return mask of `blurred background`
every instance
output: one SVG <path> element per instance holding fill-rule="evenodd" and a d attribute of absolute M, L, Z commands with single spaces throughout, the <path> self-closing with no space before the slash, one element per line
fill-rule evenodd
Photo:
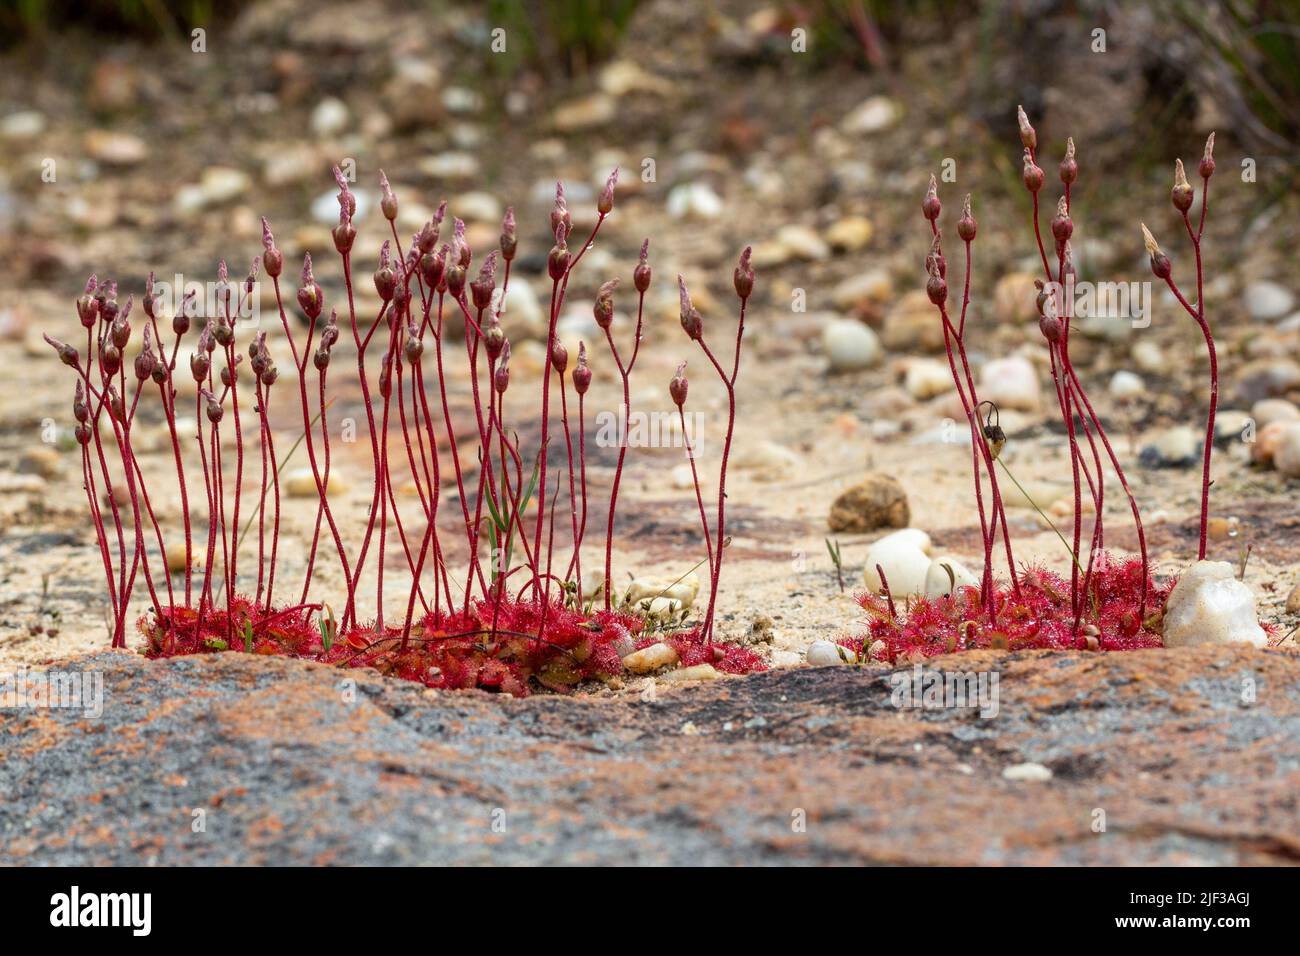
<path fill-rule="evenodd" d="M 1046 413 L 1050 383 L 1033 310 L 1034 250 L 1014 114 L 1022 103 L 1037 127 L 1049 212 L 1066 135 L 1075 138 L 1081 175 L 1074 193 L 1075 255 L 1082 279 L 1148 281 L 1138 221 L 1146 221 L 1186 276 L 1191 254 L 1168 195 L 1175 156 L 1194 168 L 1208 132 L 1217 131 L 1217 168 L 1207 232 L 1207 299 L 1222 349 L 1224 408 L 1245 415 L 1260 398 L 1300 398 L 1296 193 L 1300 136 L 1300 0 L 1106 2 L 1061 0 L 744 2 L 740 0 L 561 0 L 526 2 L 5 0 L 0 3 L 0 374 L 0 452 L 13 470 L 0 530 L 70 528 L 0 551 L 0 606 L 30 614 L 40 582 L 16 572 L 31 553 L 61 548 L 89 561 L 75 480 L 51 497 L 45 487 L 76 470 L 32 441 L 47 416 L 65 422 L 70 392 L 40 334 L 75 328 L 73 300 L 92 271 L 139 295 L 147 272 L 210 279 L 223 256 L 237 277 L 260 250 L 260 215 L 268 216 L 289 262 L 309 251 L 331 301 L 344 291 L 328 230 L 338 220 L 331 166 L 355 175 L 358 271 L 369 274 L 388 226 L 377 210 L 379 169 L 394 183 L 405 239 L 445 200 L 466 223 L 477 262 L 496 243 L 505 206 L 517 209 L 520 252 L 506 318 L 520 376 L 542 368 L 548 212 L 557 180 L 564 180 L 578 231 L 594 220 L 594 197 L 611 168 L 622 169 L 616 209 L 573 285 L 560 333 L 593 341 L 590 296 L 609 275 L 627 276 L 647 235 L 656 275 L 638 396 L 659 403 L 675 362 L 686 355 L 671 277 L 684 272 L 708 321 L 734 327 L 731 269 L 741 247 L 753 243 L 759 278 L 747 339 L 735 500 L 739 576 L 811 607 L 803 624 L 844 625 L 854 618 L 822 548 L 832 498 L 874 466 L 908 481 L 912 520 L 970 561 L 978 556 L 968 453 L 927 437 L 957 415 L 936 318 L 922 291 L 929 232 L 918 211 L 929 174 L 938 172 L 947 223 L 970 191 L 979 221 L 969 347 L 977 367 L 1007 356 L 1030 368 L 1029 394 L 1007 392 L 1003 421 L 1020 478 L 1061 477 L 1061 423 Z M 1140 336 L 1125 321 L 1086 323 L 1071 351 L 1132 457 L 1150 441 L 1157 464 L 1186 470 L 1135 475 L 1166 555 L 1185 556 L 1194 528 L 1196 472 L 1187 448 L 1205 415 L 1204 347 L 1193 324 L 1164 302 Z M 636 477 L 643 500 L 673 499 L 673 524 L 630 505 L 629 527 L 653 564 L 697 547 L 688 490 L 659 491 L 652 470 Z M 1294 564 L 1294 547 L 1264 541 L 1288 506 L 1237 507 L 1259 563 Z M 1242 470 L 1216 478 L 1220 500 L 1244 502 L 1286 490 L 1243 468 L 1251 453 L 1236 448 Z M 1040 540 L 1036 556 L 1065 567 L 1059 543 L 1029 515 L 1018 530 Z M 720 415 L 722 395 L 700 370 L 699 402 Z M 611 364 L 603 353 L 593 364 L 608 389 Z M 744 590 L 723 595 L 729 611 L 745 604 Z M 362 279 L 363 311 L 378 300 Z M 844 560 L 861 560 L 850 537 Z"/>

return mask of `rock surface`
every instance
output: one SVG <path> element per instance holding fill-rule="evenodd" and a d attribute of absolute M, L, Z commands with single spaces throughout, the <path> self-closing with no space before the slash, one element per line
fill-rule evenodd
<path fill-rule="evenodd" d="M 263 864 L 566 863 L 726 865 L 743 863 L 1020 864 L 1275 864 L 1300 862 L 1294 791 L 1300 748 L 1300 656 L 1283 652 L 1205 646 L 1177 652 L 969 654 L 940 659 L 935 666 L 999 672 L 1000 709 L 992 720 L 959 710 L 895 710 L 887 671 L 842 667 L 789 670 L 610 700 L 538 697 L 520 701 L 473 693 L 440 693 L 368 673 L 234 654 L 151 663 L 125 653 L 101 653 L 70 665 L 104 672 L 105 714 L 93 721 L 72 710 L 16 711 L 0 723 L 0 827 L 11 864 Z M 1051 780 L 1005 779 L 1006 768 L 1031 763 L 1048 768 Z M 206 833 L 191 831 L 195 808 L 205 809 Z M 1106 811 L 1106 833 L 1091 830 L 1096 807 Z M 356 679 L 355 702 L 347 703 L 339 681 Z M 797 812 L 806 814 L 806 833 L 791 829 Z M 1255 700 L 1242 700 L 1247 677 Z"/>
<path fill-rule="evenodd" d="M 906 492 L 897 480 L 890 475 L 872 474 L 864 481 L 840 494 L 833 502 L 828 520 L 830 530 L 836 532 L 867 532 L 885 528 L 905 528 L 910 520 L 910 509 Z"/>

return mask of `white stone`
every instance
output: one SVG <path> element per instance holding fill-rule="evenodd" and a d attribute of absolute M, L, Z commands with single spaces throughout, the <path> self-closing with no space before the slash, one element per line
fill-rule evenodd
<path fill-rule="evenodd" d="M 420 160 L 417 165 L 421 173 L 438 180 L 471 180 L 479 175 L 480 167 L 476 158 L 470 153 L 458 151 L 446 151 Z"/>
<path fill-rule="evenodd" d="M 1142 339 L 1134 344 L 1130 353 L 1134 362 L 1141 371 L 1153 374 L 1163 373 L 1168 367 L 1168 362 L 1164 348 L 1149 339 Z"/>
<path fill-rule="evenodd" d="M 1280 428 L 1274 455 L 1274 464 L 1277 470 L 1285 476 L 1293 478 L 1300 477 L 1300 422 L 1287 422 Z"/>
<path fill-rule="evenodd" d="M 46 120 L 44 114 L 33 110 L 27 110 L 9 114 L 0 121 L 0 135 L 7 139 L 29 139 L 40 135 L 46 129 Z"/>
<path fill-rule="evenodd" d="M 870 546 L 865 559 L 864 582 L 867 588 L 875 594 L 884 593 L 877 566 L 883 571 L 891 593 L 895 598 L 924 593 L 931 560 L 926 552 L 929 546 L 929 536 L 918 529 L 904 529 L 881 538 Z"/>
<path fill-rule="evenodd" d="M 522 275 L 513 276 L 505 293 L 501 317 L 503 328 L 512 342 L 528 338 L 544 339 L 546 334 L 547 316 L 535 291 Z M 570 363 L 576 362 L 576 347 L 570 356 Z"/>
<path fill-rule="evenodd" d="M 504 209 L 498 198 L 492 194 L 482 190 L 473 190 L 456 196 L 451 206 L 452 214 L 468 222 L 482 222 L 498 224 L 502 218 Z"/>
<path fill-rule="evenodd" d="M 1268 639 L 1257 618 L 1254 595 L 1248 586 L 1236 579 L 1233 566 L 1229 563 L 1204 560 L 1195 563 L 1179 579 L 1168 599 L 1164 614 L 1164 643 L 1167 648 L 1203 644 L 1243 643 L 1263 648 Z"/>
<path fill-rule="evenodd" d="M 1254 420 L 1257 429 L 1261 430 L 1273 422 L 1300 421 L 1300 409 L 1290 402 L 1284 399 L 1263 399 L 1254 403 L 1251 409 L 1251 416 Z"/>
<path fill-rule="evenodd" d="M 318 492 L 315 476 L 311 468 L 301 468 L 293 470 L 282 476 L 284 490 L 291 497 L 318 498 Z M 332 466 L 327 485 L 327 491 L 332 496 L 346 490 L 346 484 L 337 469 Z"/>
<path fill-rule="evenodd" d="M 724 208 L 723 200 L 707 183 L 697 182 L 687 182 L 673 187 L 669 193 L 667 201 L 667 209 L 670 216 L 681 219 L 715 219 L 722 215 Z"/>
<path fill-rule="evenodd" d="M 628 603 L 635 604 L 647 599 L 664 598 L 678 603 L 681 608 L 690 608 L 699 592 L 702 581 L 697 573 L 691 573 L 678 580 L 674 578 L 663 580 L 648 578 L 635 578 L 627 588 L 625 599 Z"/>
<path fill-rule="evenodd" d="M 1289 289 L 1277 283 L 1265 280 L 1252 283 L 1245 289 L 1245 302 L 1247 311 L 1251 318 L 1258 321 L 1270 321 L 1282 318 L 1295 308 L 1295 296 Z"/>
<path fill-rule="evenodd" d="M 1007 780 L 1018 781 L 1043 782 L 1051 779 L 1054 775 L 1049 768 L 1039 763 L 1033 762 L 1025 762 L 1005 767 L 1002 773 L 1002 777 Z"/>
<path fill-rule="evenodd" d="M 932 560 L 926 575 L 924 592 L 927 597 L 940 597 L 952 594 L 955 587 L 978 587 L 980 582 L 968 568 L 953 557 L 943 557 Z"/>
<path fill-rule="evenodd" d="M 345 103 L 334 97 L 327 97 L 319 102 L 313 110 L 310 122 L 312 131 L 315 135 L 324 137 L 335 136 L 343 132 L 347 127 L 350 120 L 350 113 Z"/>
<path fill-rule="evenodd" d="M 830 362 L 830 368 L 834 371 L 848 371 L 864 369 L 877 364 L 881 356 L 880 340 L 872 329 L 857 320 L 834 319 L 825 326 L 822 337 L 823 350 Z"/>
<path fill-rule="evenodd" d="M 922 359 L 909 363 L 904 380 L 904 386 L 913 397 L 919 400 L 926 400 L 953 390 L 955 386 L 950 369 L 946 364 L 934 360 Z"/>
<path fill-rule="evenodd" d="M 1138 398 L 1146 393 L 1146 386 L 1144 380 L 1135 373 L 1125 370 L 1119 370 L 1114 373 L 1108 386 L 1110 394 L 1117 399 L 1124 400 Z"/>
<path fill-rule="evenodd" d="M 854 656 L 851 651 L 827 640 L 816 640 L 808 646 L 805 656 L 807 663 L 814 666 L 827 666 L 848 663 Z"/>
<path fill-rule="evenodd" d="M 623 658 L 623 664 L 626 669 L 634 673 L 643 674 L 676 664 L 680 660 L 677 652 L 669 645 L 662 643 L 656 643 Z"/>
<path fill-rule="evenodd" d="M 665 673 L 659 680 L 667 682 L 702 681 L 717 680 L 724 676 L 710 664 L 704 663 L 689 667 L 672 670 Z"/>
<path fill-rule="evenodd" d="M 980 399 L 995 402 L 999 407 L 1027 411 L 1037 411 L 1040 405 L 1040 384 L 1037 370 L 1029 360 L 1019 355 L 988 362 L 981 371 Z"/>
<path fill-rule="evenodd" d="M 901 109 L 895 101 L 883 95 L 875 95 L 864 101 L 847 114 L 840 123 L 841 131 L 850 135 L 874 133 L 892 127 L 901 116 Z"/>

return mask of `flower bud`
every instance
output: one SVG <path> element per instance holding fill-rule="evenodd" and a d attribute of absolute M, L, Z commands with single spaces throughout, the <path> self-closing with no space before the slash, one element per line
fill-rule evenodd
<path fill-rule="evenodd" d="M 283 255 L 275 245 L 267 218 L 262 218 L 264 251 L 263 256 L 263 266 L 268 276 L 276 279 L 283 271 Z"/>
<path fill-rule="evenodd" d="M 1040 331 L 1049 342 L 1054 344 L 1060 341 L 1062 330 L 1062 326 L 1058 317 L 1054 314 L 1049 313 L 1040 316 L 1039 323 Z"/>
<path fill-rule="evenodd" d="M 160 360 L 153 365 L 151 376 L 155 384 L 162 385 L 167 381 L 169 371 L 165 362 Z"/>
<path fill-rule="evenodd" d="M 1203 179 L 1207 179 L 1211 177 L 1215 170 L 1215 161 L 1213 156 L 1213 152 L 1215 140 L 1215 133 L 1211 132 L 1208 137 L 1204 149 L 1204 153 L 1199 165 L 1199 174 Z"/>
<path fill-rule="evenodd" d="M 192 290 L 183 297 L 176 315 L 172 318 L 172 328 L 177 337 L 182 336 L 188 332 L 191 324 L 190 313 L 196 300 L 196 292 Z"/>
<path fill-rule="evenodd" d="M 101 349 L 100 362 L 105 372 L 110 376 L 115 375 L 122 368 L 122 354 L 119 348 L 109 342 Z M 61 351 L 60 356 L 64 363 L 71 365 L 75 363 L 75 348 L 73 354 L 73 361 L 69 361 Z"/>
<path fill-rule="evenodd" d="M 76 421 L 84 423 L 88 420 L 89 412 L 85 399 L 85 390 L 81 381 L 80 379 L 76 383 L 73 406 L 73 414 Z"/>
<path fill-rule="evenodd" d="M 1036 149 L 1037 144 L 1036 135 L 1036 131 L 1030 123 L 1022 105 L 1017 107 L 1017 119 L 1022 145 L 1027 149 L 1031 150 Z"/>
<path fill-rule="evenodd" d="M 633 273 L 634 286 L 639 293 L 646 292 L 651 282 L 652 276 L 652 270 L 648 262 L 649 238 L 643 240 L 638 263 Z"/>
<path fill-rule="evenodd" d="M 80 445 L 85 446 L 89 444 L 91 437 L 91 430 L 86 424 L 82 423 L 77 425 L 74 430 L 74 435 L 76 440 Z"/>
<path fill-rule="evenodd" d="M 1163 253 L 1154 237 L 1143 222 L 1141 226 L 1144 238 L 1144 244 L 1149 255 L 1152 271 L 1157 278 L 1166 279 L 1171 275 L 1172 267 L 1169 259 Z"/>
<path fill-rule="evenodd" d="M 572 227 L 572 221 L 567 206 L 562 182 L 557 182 L 555 204 L 552 210 L 550 218 L 551 231 L 557 238 L 557 244 L 561 244 L 567 239 Z"/>
<path fill-rule="evenodd" d="M 1059 173 L 1061 181 L 1066 185 L 1071 185 L 1077 180 L 1078 168 L 1074 141 L 1070 136 L 1067 141 L 1065 154 L 1059 165 Z"/>
<path fill-rule="evenodd" d="M 387 302 L 392 299 L 397 285 L 397 276 L 392 264 L 389 241 L 385 240 L 381 248 L 379 265 L 373 276 L 375 287 L 382 301 Z"/>
<path fill-rule="evenodd" d="M 107 405 L 111 418 L 119 422 L 125 422 L 125 406 L 123 401 L 116 391 L 115 387 L 110 386 L 107 391 Z"/>
<path fill-rule="evenodd" d="M 562 342 L 557 339 L 553 345 L 550 358 L 552 366 L 562 377 L 567 367 L 568 361 L 568 354 L 567 349 Z"/>
<path fill-rule="evenodd" d="M 97 278 L 93 273 L 88 280 L 83 295 L 77 299 L 76 306 L 80 322 L 84 328 L 92 328 L 95 323 L 98 313 L 98 302 L 94 295 L 97 283 Z"/>
<path fill-rule="evenodd" d="M 470 284 L 473 304 L 477 309 L 482 310 L 490 306 L 495 285 L 495 275 L 497 251 L 493 250 L 486 258 L 480 270 L 478 277 Z"/>
<path fill-rule="evenodd" d="M 967 243 L 973 241 L 977 233 L 977 223 L 972 213 L 970 193 L 964 198 L 962 213 L 957 223 L 957 231 L 960 238 Z"/>
<path fill-rule="evenodd" d="M 614 203 L 614 194 L 618 176 L 618 171 L 616 167 L 609 176 L 597 200 L 597 207 L 599 214 L 603 217 L 608 215 L 612 210 Z"/>
<path fill-rule="evenodd" d="M 304 263 L 301 278 L 301 286 L 297 293 L 297 300 L 307 318 L 314 321 L 321 313 L 323 306 L 323 292 L 314 279 L 310 254 L 306 253 L 304 257 Z"/>
<path fill-rule="evenodd" d="M 263 386 L 269 388 L 274 384 L 278 377 L 278 370 L 274 364 L 269 364 L 259 376 Z"/>
<path fill-rule="evenodd" d="M 679 409 L 685 404 L 688 395 L 689 383 L 685 376 L 686 362 L 681 362 L 678 367 L 676 373 L 669 383 L 669 391 L 671 399 Z"/>
<path fill-rule="evenodd" d="M 380 205 L 383 215 L 391 222 L 396 220 L 398 213 L 398 205 L 396 197 L 382 168 L 379 173 L 382 196 Z"/>
<path fill-rule="evenodd" d="M 746 246 L 741 254 L 736 267 L 733 272 L 733 286 L 740 300 L 747 300 L 753 291 L 755 276 L 751 263 L 752 247 Z"/>
<path fill-rule="evenodd" d="M 1058 243 L 1065 243 L 1072 237 L 1073 224 L 1068 212 L 1065 198 L 1062 196 L 1058 203 L 1056 214 L 1051 223 L 1051 231 Z"/>
<path fill-rule="evenodd" d="M 500 355 L 506 343 L 506 336 L 497 316 L 493 314 L 489 323 L 483 334 L 485 351 L 491 361 L 495 361 Z"/>
<path fill-rule="evenodd" d="M 224 315 L 219 315 L 212 324 L 212 335 L 216 342 L 224 348 L 232 344 L 234 336 L 233 328 Z"/>
<path fill-rule="evenodd" d="M 1023 157 L 1022 179 L 1026 188 L 1032 193 L 1036 193 L 1040 191 L 1044 182 L 1044 172 L 1034 162 L 1029 148 L 1025 148 Z"/>
<path fill-rule="evenodd" d="M 548 256 L 548 275 L 553 281 L 557 281 L 563 277 L 569 267 L 570 259 L 570 254 L 562 239 L 557 235 L 557 242 L 552 248 Z"/>
<path fill-rule="evenodd" d="M 119 349 L 125 349 L 129 342 L 131 331 L 131 326 L 124 316 L 120 316 L 113 323 L 110 328 L 110 338 L 113 344 Z"/>
<path fill-rule="evenodd" d="M 341 222 L 332 228 L 331 233 L 336 250 L 342 255 L 349 254 L 354 244 L 356 236 L 356 230 L 349 219 Z"/>
<path fill-rule="evenodd" d="M 437 289 L 443 278 L 446 256 L 444 251 L 438 253 L 424 253 L 419 262 L 419 269 L 425 281 L 431 289 Z"/>
<path fill-rule="evenodd" d="M 941 305 L 946 301 L 947 295 L 947 291 L 946 280 L 941 276 L 936 269 L 930 273 L 926 286 L 926 291 L 929 298 L 934 305 Z"/>
<path fill-rule="evenodd" d="M 937 195 L 937 181 L 935 176 L 931 174 L 922 206 L 923 214 L 926 219 L 932 222 L 936 221 L 941 213 L 942 205 Z"/>
<path fill-rule="evenodd" d="M 515 257 L 517 249 L 517 227 L 513 207 L 508 207 L 503 218 L 500 239 L 500 248 L 504 261 L 509 262 Z"/>
<path fill-rule="evenodd" d="M 72 346 L 55 339 L 47 333 L 43 333 L 43 338 L 51 347 L 55 349 L 62 363 L 75 368 L 79 366 L 79 354 L 76 348 Z M 120 366 L 120 354 L 119 356 L 119 368 Z"/>
<path fill-rule="evenodd" d="M 412 321 L 406 328 L 406 339 L 403 346 L 403 354 L 410 365 L 416 365 L 420 360 L 423 353 L 423 343 L 419 333 L 419 327 Z"/>
<path fill-rule="evenodd" d="M 684 282 L 684 278 L 678 274 L 680 317 L 680 321 L 683 329 L 690 339 L 698 341 L 702 336 L 702 318 L 698 310 L 694 307 Z"/>
<path fill-rule="evenodd" d="M 1181 159 L 1176 159 L 1174 184 L 1171 190 L 1171 202 L 1178 211 L 1185 213 L 1191 208 L 1194 197 L 1194 191 L 1187 179 Z"/>
<path fill-rule="evenodd" d="M 614 312 L 613 293 L 618 284 L 618 279 L 605 282 L 599 289 L 593 307 L 593 314 L 596 324 L 602 329 L 608 330 L 612 323 Z"/>
<path fill-rule="evenodd" d="M 592 380 L 592 372 L 587 361 L 587 354 L 584 342 L 580 341 L 577 363 L 572 374 L 572 380 L 576 392 L 580 397 L 587 392 Z"/>
<path fill-rule="evenodd" d="M 201 349 L 191 355 L 190 362 L 191 373 L 196 382 L 201 382 L 207 378 L 210 367 L 210 361 L 205 351 Z"/>
<path fill-rule="evenodd" d="M 223 416 L 223 407 L 211 393 L 205 389 L 202 389 L 201 394 L 205 401 L 205 410 L 206 416 L 212 424 L 216 424 L 220 422 Z"/>
<path fill-rule="evenodd" d="M 497 393 L 502 394 L 508 389 L 510 374 L 509 370 L 510 348 L 509 342 L 506 342 L 502 351 L 500 361 L 495 370 L 494 375 L 494 386 Z"/>
<path fill-rule="evenodd" d="M 134 371 L 138 380 L 142 381 L 152 376 L 156 361 L 152 347 L 149 326 L 144 327 L 142 348 L 134 360 Z"/>
<path fill-rule="evenodd" d="M 319 347 L 314 353 L 313 358 L 313 363 L 316 369 L 322 372 L 327 369 L 330 361 L 330 354 L 329 350 L 323 347 Z"/>

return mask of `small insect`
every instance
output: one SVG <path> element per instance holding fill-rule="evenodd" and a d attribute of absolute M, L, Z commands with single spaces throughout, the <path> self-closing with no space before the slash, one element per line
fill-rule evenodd
<path fill-rule="evenodd" d="M 997 405 L 990 401 L 983 401 L 980 405 L 988 405 L 989 409 L 982 427 L 982 433 L 987 447 L 993 460 L 997 459 L 1006 442 L 1006 435 L 999 423 L 999 410 Z"/>

